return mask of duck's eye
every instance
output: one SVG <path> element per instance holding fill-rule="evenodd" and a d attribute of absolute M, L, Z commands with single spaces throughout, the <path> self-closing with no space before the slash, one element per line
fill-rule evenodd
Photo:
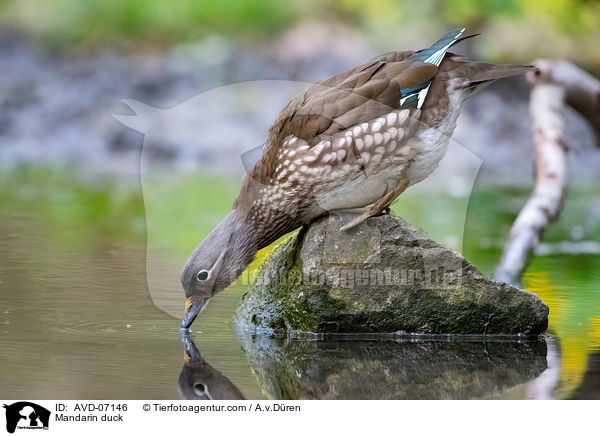
<path fill-rule="evenodd" d="M 203 270 L 202 270 L 198 272 L 197 276 L 197 280 L 200 281 L 206 281 L 209 277 L 209 271 Z"/>

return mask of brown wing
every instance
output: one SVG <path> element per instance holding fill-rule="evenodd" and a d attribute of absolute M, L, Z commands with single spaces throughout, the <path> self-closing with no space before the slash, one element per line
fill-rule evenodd
<path fill-rule="evenodd" d="M 240 194 L 233 207 L 239 207 L 240 198 L 248 199 L 256 197 L 250 191 L 270 184 L 282 155 L 285 139 L 293 136 L 312 148 L 322 140 L 333 141 L 344 131 L 362 123 L 370 122 L 400 107 L 401 90 L 424 84 L 436 75 L 438 69 L 435 65 L 407 60 L 414 52 L 393 52 L 379 57 L 365 64 L 324 80 L 310 88 L 287 104 L 271 127 L 262 157 L 244 178 Z"/>
<path fill-rule="evenodd" d="M 427 82 L 433 78 L 437 72 L 437 67 L 431 64 L 406 60 L 406 52 L 390 54 L 361 66 L 329 78 L 313 86 L 289 103 L 282 111 L 269 131 L 269 146 L 277 146 L 286 136 L 293 135 L 313 145 L 325 137 L 329 137 L 360 123 L 382 116 L 394 109 L 398 109 L 402 95 L 401 90 L 417 86 Z"/>

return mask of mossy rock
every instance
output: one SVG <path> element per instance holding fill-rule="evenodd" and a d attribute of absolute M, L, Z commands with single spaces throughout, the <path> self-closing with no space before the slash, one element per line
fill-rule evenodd
<path fill-rule="evenodd" d="M 256 280 L 244 296 L 235 316 L 235 322 L 241 330 L 326 333 L 402 332 L 408 333 L 501 335 L 538 335 L 547 329 L 549 308 L 535 294 L 486 277 L 458 253 L 435 242 L 421 230 L 396 217 L 385 215 L 371 218 L 357 227 L 345 232 L 340 232 L 341 221 L 335 214 L 320 219 L 305 227 L 275 249 L 262 265 Z"/>

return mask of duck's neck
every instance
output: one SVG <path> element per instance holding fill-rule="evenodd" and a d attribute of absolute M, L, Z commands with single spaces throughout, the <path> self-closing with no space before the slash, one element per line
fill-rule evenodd
<path fill-rule="evenodd" d="M 261 222 L 253 221 L 250 215 L 241 213 L 239 210 L 234 209 L 224 218 L 218 226 L 223 226 L 231 230 L 224 260 L 224 267 L 227 273 L 223 276 L 230 278 L 228 285 L 234 281 L 244 272 L 254 259 L 257 252 L 261 249 L 269 245 L 283 235 L 293 229 L 292 224 L 279 226 L 275 223 Z"/>

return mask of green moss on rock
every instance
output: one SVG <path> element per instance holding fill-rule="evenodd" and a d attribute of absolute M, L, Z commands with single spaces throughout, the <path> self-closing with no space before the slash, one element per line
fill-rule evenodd
<path fill-rule="evenodd" d="M 370 219 L 348 232 L 339 232 L 340 220 L 334 216 L 321 218 L 280 245 L 262 265 L 255 282 L 244 296 L 235 316 L 238 326 L 246 330 L 325 333 L 396 332 L 439 334 L 516 334 L 535 335 L 543 332 L 547 326 L 548 307 L 534 294 L 485 277 L 459 254 L 436 243 L 422 231 L 395 217 L 386 215 Z"/>

